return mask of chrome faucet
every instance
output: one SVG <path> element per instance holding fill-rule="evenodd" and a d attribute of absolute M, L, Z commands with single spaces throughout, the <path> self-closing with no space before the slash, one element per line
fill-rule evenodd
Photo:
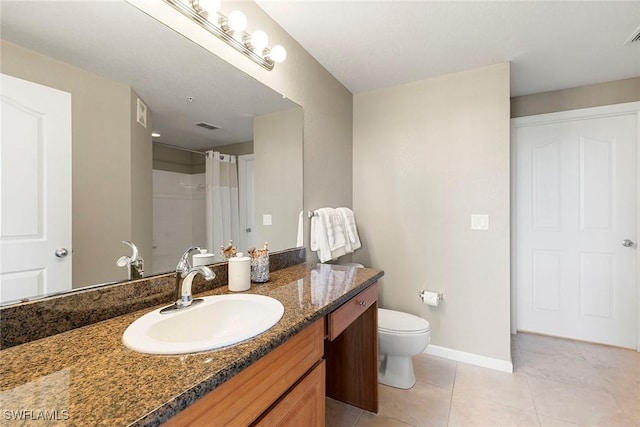
<path fill-rule="evenodd" d="M 177 265 L 175 275 L 176 291 L 173 305 L 163 308 L 160 313 L 166 313 L 190 307 L 193 304 L 202 301 L 201 299 L 194 300 L 192 296 L 192 284 L 193 280 L 197 274 L 201 274 L 207 281 L 215 279 L 215 274 L 208 266 L 192 266 L 189 261 L 189 257 L 192 252 L 202 252 L 201 247 L 191 247 L 185 251 Z"/>
<path fill-rule="evenodd" d="M 189 262 L 189 258 L 193 252 L 201 253 L 202 249 L 198 246 L 194 246 L 189 248 L 184 252 L 179 261 L 176 267 L 176 272 L 185 272 L 191 268 L 191 263 Z"/>
<path fill-rule="evenodd" d="M 127 267 L 128 271 L 128 280 L 132 280 L 141 279 L 144 273 L 144 261 L 140 255 L 138 250 L 136 246 L 133 242 L 129 241 L 122 241 L 122 243 L 127 245 L 131 247 L 132 251 L 131 257 L 127 256 L 123 256 L 118 259 L 116 263 L 118 267 Z"/>

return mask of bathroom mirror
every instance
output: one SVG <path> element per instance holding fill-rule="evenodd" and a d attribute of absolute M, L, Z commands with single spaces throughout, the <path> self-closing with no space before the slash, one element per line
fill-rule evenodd
<path fill-rule="evenodd" d="M 2 38 L 0 71 L 4 74 L 71 93 L 72 110 L 72 234 L 71 255 L 73 278 L 65 287 L 76 289 L 96 284 L 127 280 L 126 269 L 116 266 L 116 260 L 132 250 L 121 242 L 129 239 L 136 243 L 145 262 L 145 276 L 166 272 L 174 266 L 183 250 L 192 244 L 205 246 L 207 239 L 202 235 L 205 221 L 204 150 L 210 150 L 233 156 L 236 161 L 241 192 L 254 194 L 239 202 L 240 229 L 245 231 L 236 244 L 242 252 L 251 244 L 261 246 L 267 240 L 272 251 L 296 247 L 298 213 L 302 210 L 302 108 L 124 1 L 57 2 L 53 1 L 4 1 L 0 3 Z M 210 252 L 220 253 L 215 247 Z"/>

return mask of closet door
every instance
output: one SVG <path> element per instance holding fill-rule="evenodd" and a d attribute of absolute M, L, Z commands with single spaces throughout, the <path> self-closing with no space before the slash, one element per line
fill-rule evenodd
<path fill-rule="evenodd" d="M 637 163 L 637 111 L 617 113 L 604 108 L 586 110 L 583 117 L 578 113 L 561 113 L 514 120 L 516 159 L 516 225 L 517 329 L 632 348 L 636 348 L 637 334 L 636 314 L 638 301 L 636 279 L 637 245 L 636 227 Z"/>

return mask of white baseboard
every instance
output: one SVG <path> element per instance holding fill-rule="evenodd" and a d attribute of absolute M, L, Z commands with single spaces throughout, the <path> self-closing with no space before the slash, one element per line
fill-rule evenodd
<path fill-rule="evenodd" d="M 425 350 L 424 353 L 452 360 L 492 369 L 504 372 L 513 373 L 513 366 L 512 362 L 488 357 L 471 353 L 430 344 Z"/>

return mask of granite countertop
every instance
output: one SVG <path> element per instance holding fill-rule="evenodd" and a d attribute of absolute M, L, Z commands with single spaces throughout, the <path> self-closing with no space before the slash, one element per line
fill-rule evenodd
<path fill-rule="evenodd" d="M 281 301 L 285 308 L 283 317 L 273 328 L 245 342 L 229 347 L 212 351 L 178 356 L 159 356 L 137 353 L 125 347 L 121 339 L 124 330 L 135 320 L 153 309 L 146 309 L 0 351 L 0 400 L 2 425 L 86 425 L 90 426 L 159 425 L 278 346 L 307 326 L 336 308 L 381 277 L 384 273 L 380 270 L 328 265 L 309 266 L 301 264 L 271 273 L 269 283 L 253 285 L 247 293 L 268 295 Z M 202 296 L 229 293 L 226 286 L 197 295 Z"/>

